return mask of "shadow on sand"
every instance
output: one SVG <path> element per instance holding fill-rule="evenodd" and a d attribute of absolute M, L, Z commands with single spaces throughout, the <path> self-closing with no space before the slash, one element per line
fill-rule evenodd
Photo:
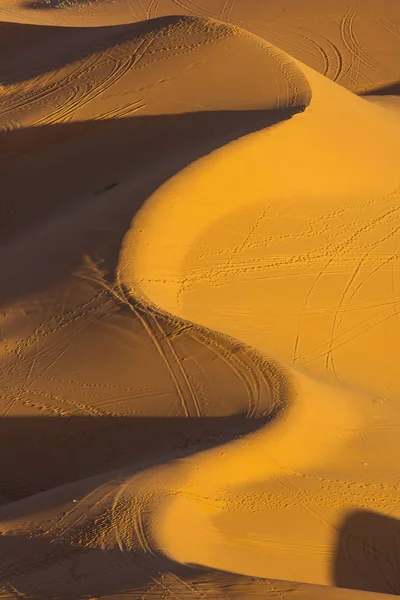
<path fill-rule="evenodd" d="M 24 4 L 24 8 L 33 9 L 54 9 L 65 8 L 80 7 L 91 6 L 95 4 L 100 4 L 102 0 L 27 0 Z"/>
<path fill-rule="evenodd" d="M 158 18 L 125 25 L 98 27 L 72 27 L 29 25 L 17 23 L 0 22 L 0 83 L 7 85 L 13 85 L 65 67 L 94 54 L 101 53 L 117 45 L 121 45 L 131 42 L 143 35 L 152 31 L 158 27 L 172 25 L 178 21 L 179 17 L 172 16 Z M 66 2 L 35 3 L 28 8 L 59 8 Z M 33 46 L 35 50 L 35 61 L 26 59 Z M 17 50 L 10 54 L 10 43 Z"/>
<path fill-rule="evenodd" d="M 0 229 L 3 245 L 1 252 L 7 257 L 0 266 L 0 303 L 4 305 L 17 297 L 40 290 L 63 280 L 79 267 L 84 255 L 99 256 L 104 260 L 104 268 L 112 272 L 117 264 L 123 238 L 134 216 L 148 197 L 163 183 L 195 160 L 236 139 L 289 118 L 300 109 L 291 109 L 275 111 L 210 111 L 170 115 L 134 117 L 116 120 L 95 121 L 35 127 L 0 134 L 2 149 L 2 164 L 0 170 L 2 182 L 2 204 L 0 213 Z"/>
<path fill-rule="evenodd" d="M 334 564 L 333 577 L 336 586 L 345 588 L 390 594 L 400 595 L 400 521 L 368 510 L 355 511 L 346 518 L 341 527 Z"/>
<path fill-rule="evenodd" d="M 8 118 L 7 113 L 3 117 L 4 131 L 0 133 L 2 194 L 0 210 L 0 232 L 3 244 L 0 271 L 0 305 L 55 284 L 79 267 L 84 255 L 98 256 L 105 261 L 104 268 L 111 272 L 115 269 L 124 236 L 134 216 L 148 197 L 162 184 L 194 161 L 236 139 L 288 119 L 301 110 L 298 106 L 279 110 L 215 110 L 174 114 L 138 116 L 117 119 L 98 116 L 98 120 L 19 128 L 14 127 L 12 113 Z M 144 33 L 177 23 L 181 17 L 171 16 L 117 27 L 79 28 L 46 27 L 6 23 L 0 24 L 0 82 L 10 85 L 46 74 L 97 53 L 138 38 Z M 40 87 L 40 103 L 51 102 L 54 89 L 50 84 L 50 93 Z M 28 102 L 37 97 L 18 99 L 18 110 L 29 110 Z M 19 51 L 9 57 L 9 42 L 19 40 Z M 26 54 L 34 42 L 35 60 L 26 61 Z M 53 1 L 43 3 L 50 7 L 59 4 Z M 64 113 L 65 120 L 73 117 Z"/>
<path fill-rule="evenodd" d="M 251 433 L 266 423 L 266 418 L 248 419 L 244 416 L 187 418 L 183 417 L 95 417 L 9 417 L 0 419 L 0 455 L 4 458 L 0 462 L 0 495 L 8 502 L 61 485 L 126 466 L 139 470 L 168 462 L 227 442 L 242 435 Z"/>
<path fill-rule="evenodd" d="M 49 600 L 55 598 L 62 600 L 77 600 L 118 594 L 123 599 L 147 597 L 156 600 L 168 597 L 181 599 L 203 597 L 219 599 L 232 598 L 238 599 L 275 597 L 278 589 L 283 592 L 279 596 L 296 593 L 296 584 L 245 576 L 194 566 L 177 564 L 161 554 L 138 549 L 138 538 L 130 519 L 127 530 L 121 522 L 122 541 L 119 548 L 115 542 L 110 548 L 102 546 L 96 534 L 102 531 L 100 519 L 109 518 L 98 510 L 98 503 L 93 500 L 94 514 L 90 505 L 79 507 L 71 525 L 52 526 L 48 532 L 37 535 L 2 535 L 0 549 L 0 580 L 4 590 L 10 592 L 10 597 L 28 597 L 34 600 Z M 354 590 L 396 595 L 400 592 L 399 564 L 399 521 L 368 511 L 356 511 L 344 522 L 334 560 L 333 585 Z M 319 596 L 315 589 L 310 597 L 323 597 L 328 589 L 321 587 Z M 304 585 L 303 594 L 308 589 Z"/>
<path fill-rule="evenodd" d="M 270 582 L 215 571 L 201 567 L 180 565 L 162 555 L 141 549 L 141 536 L 134 525 L 130 504 L 117 532 L 121 538 L 119 544 L 112 531 L 119 526 L 112 521 L 115 505 L 101 489 L 98 478 L 93 482 L 89 477 L 97 473 L 105 484 L 116 478 L 114 469 L 128 465 L 129 477 L 144 468 L 165 463 L 226 442 L 239 435 L 249 433 L 266 421 L 241 417 L 207 418 L 4 418 L 0 420 L 0 452 L 8 458 L 0 463 L 1 492 L 22 496 L 24 491 L 31 493 L 51 486 L 50 495 L 35 496 L 0 507 L 0 519 L 7 530 L 7 521 L 21 516 L 26 520 L 31 513 L 63 505 L 62 518 L 25 534 L 17 532 L 1 535 L 0 554 L 0 587 L 12 597 L 28 597 L 34 600 L 78 600 L 123 593 L 123 598 L 139 598 L 148 593 L 150 598 L 159 599 L 170 597 L 187 599 L 209 592 L 217 598 L 247 598 L 250 585 L 254 592 L 256 587 L 262 598 L 270 588 Z M 101 543 L 101 536 L 105 531 L 110 547 Z M 117 482 L 110 492 L 117 498 L 119 488 Z M 72 488 L 58 489 L 54 487 L 71 482 Z M 20 487 L 15 485 L 19 475 Z M 85 481 L 75 482 L 86 477 Z"/>
<path fill-rule="evenodd" d="M 118 596 L 122 600 L 163 600 L 168 599 L 191 600 L 195 598 L 218 600 L 247 600 L 251 598 L 264 599 L 277 596 L 277 588 L 290 591 L 291 585 L 278 582 L 273 585 L 270 580 L 245 576 L 201 567 L 186 566 L 169 560 L 161 555 L 154 557 L 139 551 L 82 547 L 69 543 L 65 537 L 53 537 L 31 538 L 17 536 L 3 536 L 0 552 L 0 582 L 3 592 L 9 592 L 8 598 L 27 598 L 34 600 L 77 600 Z"/>
<path fill-rule="evenodd" d="M 386 86 L 380 87 L 375 88 L 361 95 L 366 96 L 378 96 L 395 95 L 399 95 L 400 93 L 400 82 L 397 82 Z"/>
<path fill-rule="evenodd" d="M 104 259 L 106 270 L 116 268 L 122 240 L 136 212 L 156 188 L 195 160 L 233 140 L 290 118 L 299 108 L 277 111 L 217 111 L 142 117 L 38 127 L 2 133 L 2 198 L 0 227 L 3 244 L 2 253 L 0 302 L 4 303 L 63 281 L 81 264 L 82 256 L 96 254 Z M 8 501 L 128 465 L 134 465 L 134 469 L 157 465 L 213 447 L 255 430 L 266 421 L 239 417 L 209 418 L 111 418 L 106 417 L 18 418 L 0 419 L 0 471 L 1 493 Z M 95 595 L 142 589 L 144 594 L 154 583 L 154 569 L 139 555 L 129 556 L 129 568 L 112 570 L 113 562 L 120 564 L 122 553 L 74 546 L 63 540 L 29 539 L 25 536 L 2 536 L 0 577 L 15 597 L 17 587 L 31 598 L 45 600 L 56 597 L 75 600 Z M 344 522 L 340 533 L 333 569 L 334 583 L 339 587 L 399 594 L 400 521 L 367 511 L 356 511 Z M 12 58 L 1 70 L 2 82 L 10 84 L 31 78 L 143 33 L 155 25 L 151 22 L 110 28 L 80 29 L 45 28 L 1 23 L 0 51 L 5 53 L 9 37 L 40 36 L 44 51 L 42 60 L 22 62 Z M 207 581 L 212 571 L 175 566 L 165 559 L 163 567 L 166 583 L 156 584 L 153 598 L 162 597 L 175 584 L 179 598 L 193 597 L 193 591 L 179 581 L 189 573 L 190 586 L 198 586 L 202 576 Z M 64 0 L 32 0 L 26 4 L 31 8 L 61 8 Z M 66 36 L 60 54 L 46 52 L 46 46 L 52 47 L 54 36 Z M 400 93 L 399 83 L 368 93 L 383 95 Z M 98 572 L 109 570 L 106 584 L 102 578 L 97 591 Z M 61 578 L 47 572 L 53 566 L 61 571 Z M 90 0 L 81 0 L 75 4 L 90 5 Z M 88 569 L 93 571 L 94 579 L 87 576 Z"/>

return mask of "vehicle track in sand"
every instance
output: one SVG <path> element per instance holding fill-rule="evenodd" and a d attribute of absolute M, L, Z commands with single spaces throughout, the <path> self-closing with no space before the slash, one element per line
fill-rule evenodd
<path fill-rule="evenodd" d="M 291 400 L 291 375 L 283 367 L 247 346 L 216 332 L 173 316 L 139 302 L 117 279 L 114 285 L 107 282 L 87 300 L 67 309 L 67 300 L 54 302 L 31 333 L 6 346 L 5 374 L 13 381 L 1 388 L 1 398 L 6 401 L 6 416 L 10 416 L 17 403 L 62 419 L 83 416 L 93 420 L 103 417 L 116 418 L 126 414 L 111 404 L 125 397 L 133 404 L 138 396 L 151 397 L 151 389 L 140 385 L 105 383 L 85 377 L 82 382 L 68 375 L 70 366 L 67 362 L 64 371 L 51 370 L 82 332 L 123 308 L 137 327 L 130 338 L 122 338 L 121 344 L 145 341 L 159 359 L 159 374 L 163 368 L 169 379 L 174 400 L 165 417 L 177 416 L 192 420 L 212 416 L 210 395 L 214 393 L 214 376 L 202 364 L 203 354 L 193 356 L 188 342 L 223 366 L 243 393 L 242 417 L 258 420 L 260 426 L 267 425 Z M 31 531 L 32 536 L 50 542 L 49 551 L 32 555 L 21 566 L 7 559 L 0 569 L 0 576 L 12 579 L 11 593 L 25 597 L 14 585 L 15 578 L 67 562 L 69 576 L 80 580 L 74 563 L 93 551 L 101 551 L 103 570 L 123 560 L 134 573 L 143 572 L 151 584 L 139 598 L 146 600 L 158 589 L 166 597 L 207 599 L 211 596 L 193 581 L 171 571 L 155 532 L 162 503 L 178 496 L 213 510 L 244 510 L 248 507 L 244 493 L 237 501 L 213 496 L 203 489 L 195 478 L 203 464 L 196 459 L 171 463 L 179 455 L 178 446 L 162 460 L 169 461 L 156 476 L 159 488 L 147 479 L 146 465 L 140 465 L 142 472 L 131 474 L 136 464 L 117 473 L 103 474 L 108 480 L 82 496 L 72 495 L 59 514 L 45 521 L 45 526 Z M 399 233 L 397 195 L 381 198 L 383 207 L 377 216 L 357 218 L 339 228 L 333 218 L 339 211 L 310 220 L 309 229 L 291 236 L 284 233 L 260 242 L 257 237 L 269 214 L 262 211 L 235 248 L 227 265 L 221 262 L 200 274 L 195 271 L 184 274 L 186 290 L 203 279 L 222 284 L 233 274 L 265 273 L 271 266 L 296 267 L 306 265 L 316 270 L 304 304 L 293 351 L 293 363 L 303 365 L 320 353 L 325 357 L 326 370 L 335 371 L 333 351 L 353 335 L 361 335 L 357 328 L 379 325 L 379 319 L 396 317 L 399 326 L 396 283 L 392 269 L 391 297 L 373 317 L 374 325 L 367 321 L 347 329 L 342 325 L 350 302 L 373 273 L 400 258 L 394 254 L 382 261 L 374 255 L 375 249 Z M 127 47 L 120 48 L 103 61 L 95 59 L 62 84 L 64 96 L 51 97 L 53 81 L 38 100 L 54 104 L 48 114 L 34 121 L 34 125 L 48 125 L 70 121 L 78 111 L 122 81 L 130 71 L 170 58 L 162 54 L 167 51 L 176 56 L 208 44 L 209 40 L 186 45 L 177 39 L 167 47 L 157 47 L 158 36 L 142 38 L 131 57 Z M 369 505 L 381 508 L 384 494 L 390 489 L 394 498 L 398 490 L 393 482 L 380 488 L 376 484 L 336 479 L 288 468 L 277 463 L 277 471 L 270 479 L 281 488 L 279 499 L 267 490 L 261 498 L 260 507 L 277 509 L 300 506 L 315 519 L 333 529 L 322 514 L 321 507 L 333 508 L 353 501 L 359 506 L 367 489 Z M 302 324 L 313 295 L 324 274 L 333 266 L 339 270 L 353 260 L 353 268 L 334 307 L 330 342 L 302 352 Z M 250 540 L 246 532 L 232 535 L 232 543 L 284 554 L 288 550 L 299 558 L 305 553 L 317 561 L 322 556 L 334 560 L 333 545 L 320 540 L 303 540 L 295 535 L 289 542 L 257 531 Z M 314 38 L 305 28 L 291 33 L 299 49 L 320 61 L 324 75 L 337 82 L 344 77 L 343 58 L 339 47 L 322 37 Z M 264 47 L 284 77 L 277 84 L 277 106 L 298 106 L 302 95 L 296 80 L 280 52 Z M 248 250 L 266 247 L 271 241 L 288 242 L 318 235 L 317 247 L 301 255 L 285 252 L 250 259 L 244 255 Z M 343 30 L 353 51 L 355 69 L 362 63 L 369 66 L 353 30 L 357 10 L 347 14 Z M 95 119 L 117 119 L 136 112 L 145 106 L 145 99 L 139 99 L 95 113 Z M 345 443 L 353 446 L 358 457 L 363 458 L 370 441 L 363 429 L 346 430 Z M 273 461 L 267 439 L 244 458 L 252 476 L 251 463 Z M 220 447 L 211 459 L 216 462 L 231 449 L 240 447 L 240 433 L 232 432 L 236 442 L 230 447 Z M 235 2 L 226 0 L 220 16 L 229 21 L 234 19 Z M 148 19 L 159 15 L 161 0 L 151 0 L 146 12 Z M 270 580 L 265 579 L 267 592 L 282 600 L 286 596 Z M 320 494 L 301 489 L 301 482 L 320 482 Z M 386 234 L 373 241 L 367 235 L 388 224 Z M 176 472 L 180 485 L 163 478 L 165 473 Z M 251 448 L 255 439 L 245 438 L 241 450 Z M 202 455 L 203 446 L 194 444 L 189 450 Z M 181 2 L 194 10 L 201 9 L 196 2 Z M 346 557 L 354 564 L 354 552 L 348 547 Z M 135 357 L 132 352 L 129 365 L 134 375 Z M 29 101 L 16 110 L 32 110 Z M 356 213 L 369 206 L 367 202 L 356 207 Z M 83 426 L 82 435 L 86 444 L 90 441 Z M 215 433 L 214 447 L 222 440 Z M 325 306 L 323 310 L 332 312 L 332 306 Z M 236 466 L 233 460 L 226 471 Z M 112 348 L 107 348 L 111 362 Z M 299 444 L 310 443 L 308 437 Z"/>
<path fill-rule="evenodd" d="M 57 71 L 48 77 L 51 82 L 37 87 L 27 92 L 25 84 L 19 92 L 18 86 L 7 94 L 0 103 L 0 118 L 7 119 L 3 124 L 3 129 L 14 129 L 12 122 L 29 115 L 29 111 L 45 110 L 45 115 L 31 119 L 30 126 L 48 125 L 68 122 L 83 108 L 100 97 L 123 79 L 131 71 L 145 68 L 160 61 L 168 61 L 177 56 L 189 54 L 194 50 L 220 41 L 231 36 L 234 30 L 215 25 L 209 31 L 205 25 L 199 31 L 208 34 L 205 38 L 193 44 L 187 43 L 182 37 L 182 44 L 176 44 L 177 35 L 182 27 L 178 19 L 171 28 L 165 27 L 157 35 L 145 34 L 132 43 L 128 42 L 115 46 L 110 52 L 91 56 L 82 61 L 69 73 L 57 79 Z M 133 113 L 145 106 L 143 99 L 139 98 L 132 103 L 132 110 L 126 105 L 112 109 L 104 115 L 99 112 L 99 118 L 115 118 Z M 173 32 L 175 43 L 171 44 L 170 38 Z M 163 39 L 167 47 L 159 46 Z M 151 49 L 156 42 L 159 47 Z M 163 54 L 167 49 L 168 55 Z M 32 81 L 28 88 L 33 86 Z"/>
<path fill-rule="evenodd" d="M 283 42 L 288 43 L 292 46 L 295 51 L 300 52 L 310 59 L 316 59 L 316 54 L 312 50 L 316 50 L 317 54 L 322 62 L 322 66 L 317 70 L 333 81 L 338 82 L 343 78 L 343 67 L 344 59 L 341 51 L 335 43 L 320 34 L 317 34 L 305 28 L 292 26 L 288 32 L 280 31 L 276 28 L 272 27 L 268 27 L 267 34 L 271 41 L 278 45 Z"/>
<path fill-rule="evenodd" d="M 359 0 L 349 8 L 341 21 L 341 38 L 351 57 L 350 62 L 347 68 L 347 72 L 352 77 L 353 83 L 360 84 L 359 79 L 361 71 L 361 65 L 368 67 L 383 77 L 383 78 L 396 81 L 398 77 L 398 74 L 385 67 L 366 52 L 364 50 L 360 44 L 355 30 L 355 23 L 357 18 L 365 3 L 365 0 Z M 366 79 L 367 77 L 364 73 Z"/>

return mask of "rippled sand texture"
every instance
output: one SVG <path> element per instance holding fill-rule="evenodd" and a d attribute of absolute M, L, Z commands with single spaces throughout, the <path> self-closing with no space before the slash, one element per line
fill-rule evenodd
<path fill-rule="evenodd" d="M 374 599 L 400 593 L 399 455 L 400 229 L 400 8 L 394 0 L 287 0 L 2 0 L 0 11 L 1 260 L 0 265 L 0 598 L 4 600 L 91 600 L 281 599 Z"/>

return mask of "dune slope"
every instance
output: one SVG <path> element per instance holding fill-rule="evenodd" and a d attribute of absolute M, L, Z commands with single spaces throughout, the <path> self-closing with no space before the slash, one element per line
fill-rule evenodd
<path fill-rule="evenodd" d="M 399 117 L 397 107 L 400 13 L 390 0 L 276 2 L 205 0 L 4 0 L 0 7 L 0 134 L 1 142 L 0 269 L 0 598 L 63 599 L 312 598 L 375 599 L 399 592 L 399 456 L 398 293 Z"/>
<path fill-rule="evenodd" d="M 308 108 L 288 121 L 240 140 L 202 159 L 173 178 L 156 192 L 139 213 L 126 240 L 121 265 L 123 276 L 134 292 L 170 313 L 218 329 L 310 374 L 329 378 L 382 397 L 398 397 L 400 386 L 395 349 L 398 345 L 397 289 L 399 276 L 398 245 L 398 192 L 400 181 L 397 166 L 399 147 L 399 122 L 391 112 L 355 96 L 302 66 L 309 79 L 312 98 Z"/>
<path fill-rule="evenodd" d="M 399 423 L 397 353 L 399 337 L 396 286 L 398 263 L 398 122 L 391 112 L 355 96 L 297 62 L 309 86 L 311 98 L 305 111 L 284 122 L 231 143 L 191 165 L 161 187 L 142 207 L 125 239 L 120 264 L 121 280 L 142 303 L 240 339 L 291 368 L 294 396 L 279 419 L 249 440 L 237 442 L 225 453 L 212 452 L 195 460 L 180 485 L 189 497 L 174 500 L 165 512 L 160 539 L 168 554 L 177 560 L 253 575 L 327 584 L 333 583 L 332 556 L 343 525 L 348 518 L 348 502 L 353 509 L 368 510 L 387 501 L 390 515 L 397 514 L 391 490 L 397 495 L 396 464 L 394 453 Z M 353 586 L 359 577 L 373 579 L 367 563 L 348 578 Z M 206 509 L 195 500 L 200 490 L 216 503 Z M 398 589 L 393 579 L 386 590 Z M 344 562 L 354 561 L 350 549 Z M 356 448 L 353 435 L 364 442 Z M 230 508 L 218 506 L 218 498 Z M 377 489 L 385 490 L 378 501 Z M 370 589 L 380 589 L 375 580 Z"/>
<path fill-rule="evenodd" d="M 283 3 L 279 0 L 260 1 L 256 0 L 200 0 L 3 0 L 0 10 L 0 20 L 8 22 L 75 27 L 99 27 L 139 22 L 154 18 L 175 15 L 213 19 L 238 26 L 263 38 L 333 80 L 356 92 L 389 87 L 400 79 L 399 54 L 400 9 L 393 0 L 332 0 L 322 3 L 315 0 L 287 0 Z"/>

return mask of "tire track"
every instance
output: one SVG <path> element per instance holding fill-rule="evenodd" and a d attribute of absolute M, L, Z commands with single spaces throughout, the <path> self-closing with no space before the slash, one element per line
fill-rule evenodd
<path fill-rule="evenodd" d="M 182 408 L 186 417 L 201 417 L 201 410 L 197 400 L 196 395 L 191 385 L 187 375 L 181 362 L 178 358 L 172 344 L 166 335 L 160 324 L 155 316 L 140 309 L 131 307 L 142 323 L 150 338 L 153 342 L 162 358 L 173 381 L 179 397 Z M 191 398 L 191 405 L 190 408 L 186 398 Z"/>
<path fill-rule="evenodd" d="M 277 44 L 284 43 L 289 43 L 294 49 L 311 58 L 315 58 L 315 54 L 309 51 L 308 46 L 315 48 L 321 57 L 323 62 L 322 74 L 332 80 L 336 82 L 340 80 L 342 76 L 343 66 L 343 57 L 338 47 L 331 41 L 327 38 L 321 35 L 301 27 L 293 27 L 294 31 L 290 37 L 281 31 L 274 28 L 268 28 L 268 39 L 271 38 L 277 40 Z M 302 46 L 292 42 L 292 36 L 297 37 L 305 41 L 308 45 Z M 321 43 L 311 37 L 311 35 L 317 35 Z M 326 45 L 330 49 L 326 50 Z"/>
<path fill-rule="evenodd" d="M 43 531 L 43 536 L 47 536 L 57 530 L 57 535 L 55 539 L 57 539 L 66 534 L 69 530 L 87 517 L 88 513 L 86 506 L 88 501 L 100 494 L 100 499 L 95 502 L 91 507 L 91 511 L 94 509 L 111 496 L 115 494 L 115 490 L 106 491 L 112 483 L 118 482 L 119 478 L 116 478 L 94 489 L 77 502 L 58 519 L 53 522 L 48 528 Z M 77 514 L 77 516 L 72 523 L 68 522 L 72 516 Z"/>
<path fill-rule="evenodd" d="M 172 14 L 169 12 L 163 14 L 165 15 L 161 15 L 159 14 L 161 3 L 162 5 L 163 0 L 150 0 L 149 4 L 147 9 L 143 9 L 143 7 L 141 3 L 141 0 L 138 1 L 140 1 L 140 5 L 145 13 L 145 17 L 148 21 L 149 20 L 162 17 L 168 15 Z"/>
<path fill-rule="evenodd" d="M 354 269 L 342 293 L 338 304 L 334 314 L 331 331 L 330 339 L 332 340 L 337 337 L 337 332 L 339 327 L 338 322 L 339 318 L 343 319 L 343 312 L 340 318 L 339 314 L 344 303 L 347 295 L 361 268 L 372 250 L 372 248 L 363 255 Z M 331 348 L 333 343 L 330 343 L 328 351 L 326 355 L 325 363 L 325 367 L 327 374 L 329 371 L 329 364 L 333 373 L 339 383 L 343 383 L 337 376 L 334 364 L 333 354 Z"/>
<path fill-rule="evenodd" d="M 203 17 L 210 17 L 214 19 L 219 19 L 221 15 L 217 12 L 211 10 L 198 4 L 192 0 L 187 0 L 184 3 L 183 0 L 172 0 L 176 5 L 192 14 L 196 17 L 202 16 Z"/>
<path fill-rule="evenodd" d="M 42 101 L 72 83 L 81 76 L 91 71 L 91 70 L 101 58 L 100 56 L 91 57 L 86 59 L 82 62 L 70 73 L 61 79 L 49 85 L 25 95 L 24 97 L 12 103 L 7 99 L 2 103 L 0 102 L 0 115 L 8 114 L 11 112 L 24 110 L 34 102 Z M 104 61 L 103 64 L 111 62 L 111 58 L 107 61 Z M 6 108 L 1 108 L 1 104 L 5 103 Z"/>
<path fill-rule="evenodd" d="M 387 18 L 381 18 L 375 17 L 372 15 L 370 15 L 370 18 L 375 20 L 383 29 L 394 36 L 396 39 L 400 40 L 400 27 L 398 26 L 389 19 Z"/>
<path fill-rule="evenodd" d="M 221 21 L 224 21 L 224 17 L 228 4 L 229 0 L 224 0 L 223 5 L 221 9 L 220 18 Z"/>
<path fill-rule="evenodd" d="M 387 308 L 375 315 L 350 328 L 337 336 L 333 341 L 337 343 L 327 350 L 323 351 L 314 357 L 304 360 L 308 356 L 309 356 L 319 349 L 314 349 L 308 352 L 299 358 L 302 366 L 321 358 L 325 357 L 327 352 L 331 352 L 347 344 L 368 331 L 394 317 L 400 312 L 400 308 L 395 307 L 394 311 L 392 308 L 390 313 L 383 316 L 383 314 L 388 312 Z M 377 317 L 377 321 L 365 326 L 362 330 L 351 335 L 345 339 L 338 341 L 339 339 L 349 335 L 356 329 L 375 319 Z M 322 346 L 329 346 L 330 342 L 325 342 Z"/>
<path fill-rule="evenodd" d="M 256 418 L 268 414 L 272 415 L 279 406 L 279 400 L 282 396 L 282 379 L 269 361 L 263 359 L 244 346 L 240 346 L 234 350 L 228 345 L 224 346 L 222 341 L 218 342 L 214 337 L 213 339 L 209 332 L 198 329 L 193 331 L 191 335 L 193 339 L 205 346 L 208 350 L 213 352 L 218 358 L 223 360 L 235 374 L 242 383 L 247 393 L 248 405 L 247 418 Z M 263 389 L 268 391 L 268 397 L 270 405 L 268 410 L 264 408 L 261 401 Z M 242 359 L 237 355 L 241 353 Z"/>
<path fill-rule="evenodd" d="M 229 8 L 228 17 L 228 22 L 232 22 L 233 20 L 233 12 L 235 7 L 236 1 L 237 0 L 231 0 L 231 3 Z"/>
<path fill-rule="evenodd" d="M 358 85 L 361 74 L 361 65 L 365 65 L 379 74 L 392 80 L 398 78 L 398 74 L 392 72 L 384 67 L 377 61 L 366 53 L 362 48 L 354 31 L 354 24 L 358 13 L 365 3 L 365 0 L 360 0 L 353 5 L 347 11 L 341 22 L 341 37 L 343 42 L 351 56 L 351 61 L 349 69 L 353 71 L 355 81 Z M 365 79 L 368 76 L 364 75 Z"/>
<path fill-rule="evenodd" d="M 319 272 L 318 271 L 317 275 L 309 289 L 304 303 L 300 314 L 298 327 L 295 339 L 293 353 L 293 357 L 292 361 L 294 366 L 298 359 L 298 355 L 300 340 L 300 336 L 305 316 L 306 311 L 312 295 L 319 281 L 322 277 L 326 271 L 326 270 L 334 260 L 335 256 L 332 256 Z"/>
<path fill-rule="evenodd" d="M 346 297 L 362 266 L 375 248 L 379 246 L 379 244 L 387 240 L 378 240 L 375 244 L 370 247 L 368 251 L 362 257 L 356 267 L 342 295 L 339 303 L 335 312 L 334 319 L 332 324 L 331 339 L 337 338 L 337 333 L 343 321 L 345 312 L 341 309 Z M 393 273 L 393 261 L 399 258 L 397 255 L 392 255 L 377 266 L 356 286 L 347 301 L 347 306 L 351 302 L 355 295 L 370 277 L 377 273 L 382 267 L 390 263 L 392 267 L 392 275 Z M 326 369 L 328 370 L 329 361 L 333 374 L 337 377 L 334 365 L 334 360 L 332 352 L 329 352 L 326 359 Z M 398 322 L 400 328 L 400 316 L 396 313 Z M 394 295 L 393 295 L 394 305 L 397 301 Z M 400 229 L 398 228 L 394 230 L 394 235 Z M 393 293 L 394 294 L 394 289 L 392 289 Z"/>
<path fill-rule="evenodd" d="M 133 54 L 126 50 L 127 56 L 118 58 L 111 56 L 106 59 L 101 55 L 87 58 L 82 66 L 82 63 L 71 73 L 50 85 L 32 93 L 13 103 L 8 100 L 5 109 L 0 109 L 0 115 L 5 115 L 17 111 L 26 111 L 31 105 L 40 103 L 66 88 L 67 98 L 59 107 L 48 114 L 34 121 L 31 126 L 49 125 L 67 121 L 79 110 L 109 89 L 125 76 L 131 68 L 136 67 L 152 44 L 155 39 L 147 35 L 142 38 Z M 82 86 L 83 78 L 102 68 L 112 64 L 112 72 L 93 86 L 86 82 L 82 93 Z M 72 84 L 72 89 L 68 91 L 68 86 Z M 89 76 L 88 81 L 92 81 Z"/>
<path fill-rule="evenodd" d="M 250 418 L 251 415 L 256 413 L 257 404 L 256 393 L 253 383 L 254 383 L 254 378 L 248 369 L 237 357 L 233 357 L 226 348 L 215 340 L 211 339 L 209 335 L 200 331 L 197 331 L 192 334 L 193 339 L 200 343 L 213 352 L 218 358 L 223 360 L 231 369 L 242 383 L 247 393 L 248 407 L 246 418 Z"/>
<path fill-rule="evenodd" d="M 104 80 L 97 81 L 94 87 L 87 85 L 83 93 L 79 94 L 79 86 L 77 86 L 74 95 L 74 100 L 66 103 L 48 115 L 34 122 L 35 126 L 56 124 L 69 121 L 77 111 L 81 109 L 116 84 L 119 80 L 123 78 L 133 65 L 133 57 L 128 57 L 124 60 L 115 61 L 110 75 L 106 76 Z M 105 65 L 100 63 L 97 68 L 101 68 Z"/>
<path fill-rule="evenodd" d="M 138 99 L 137 101 L 129 103 L 121 107 L 118 107 L 105 112 L 99 113 L 93 116 L 92 118 L 97 121 L 102 120 L 117 119 L 122 118 L 137 112 L 146 106 L 146 104 L 143 99 Z"/>
<path fill-rule="evenodd" d="M 67 351 L 74 338 L 78 335 L 88 326 L 107 312 L 108 307 L 115 303 L 115 299 L 111 298 L 103 304 L 99 304 L 85 309 L 82 313 L 77 310 L 67 312 L 69 319 L 61 318 L 61 320 L 51 319 L 44 325 L 54 322 L 54 325 L 48 330 L 45 328 L 39 328 L 30 336 L 24 340 L 20 341 L 8 356 L 7 359 L 15 359 L 8 369 L 4 369 L 4 377 L 21 375 L 21 371 L 24 367 L 31 359 L 25 352 L 34 345 L 37 346 L 35 361 L 36 372 L 41 367 L 45 371 L 61 357 L 63 353 L 56 352 L 62 344 L 64 353 Z M 67 332 L 61 341 L 57 341 L 56 344 L 51 345 L 39 354 L 38 349 L 38 345 L 46 338 L 82 320 L 86 319 L 78 328 L 71 332 Z M 54 361 L 49 363 L 49 357 L 51 360 L 54 356 Z M 37 374 L 36 379 L 42 376 Z M 65 345 L 68 340 L 69 344 Z"/>
<path fill-rule="evenodd" d="M 189 391 L 192 402 L 194 409 L 195 416 L 200 417 L 202 416 L 201 408 L 197 398 L 196 393 L 191 384 L 190 379 L 180 359 L 177 355 L 173 344 L 170 338 L 166 334 L 161 325 L 160 321 L 154 316 L 154 321 L 161 335 L 169 349 L 177 368 L 177 371 L 181 373 L 184 381 L 185 386 Z"/>

